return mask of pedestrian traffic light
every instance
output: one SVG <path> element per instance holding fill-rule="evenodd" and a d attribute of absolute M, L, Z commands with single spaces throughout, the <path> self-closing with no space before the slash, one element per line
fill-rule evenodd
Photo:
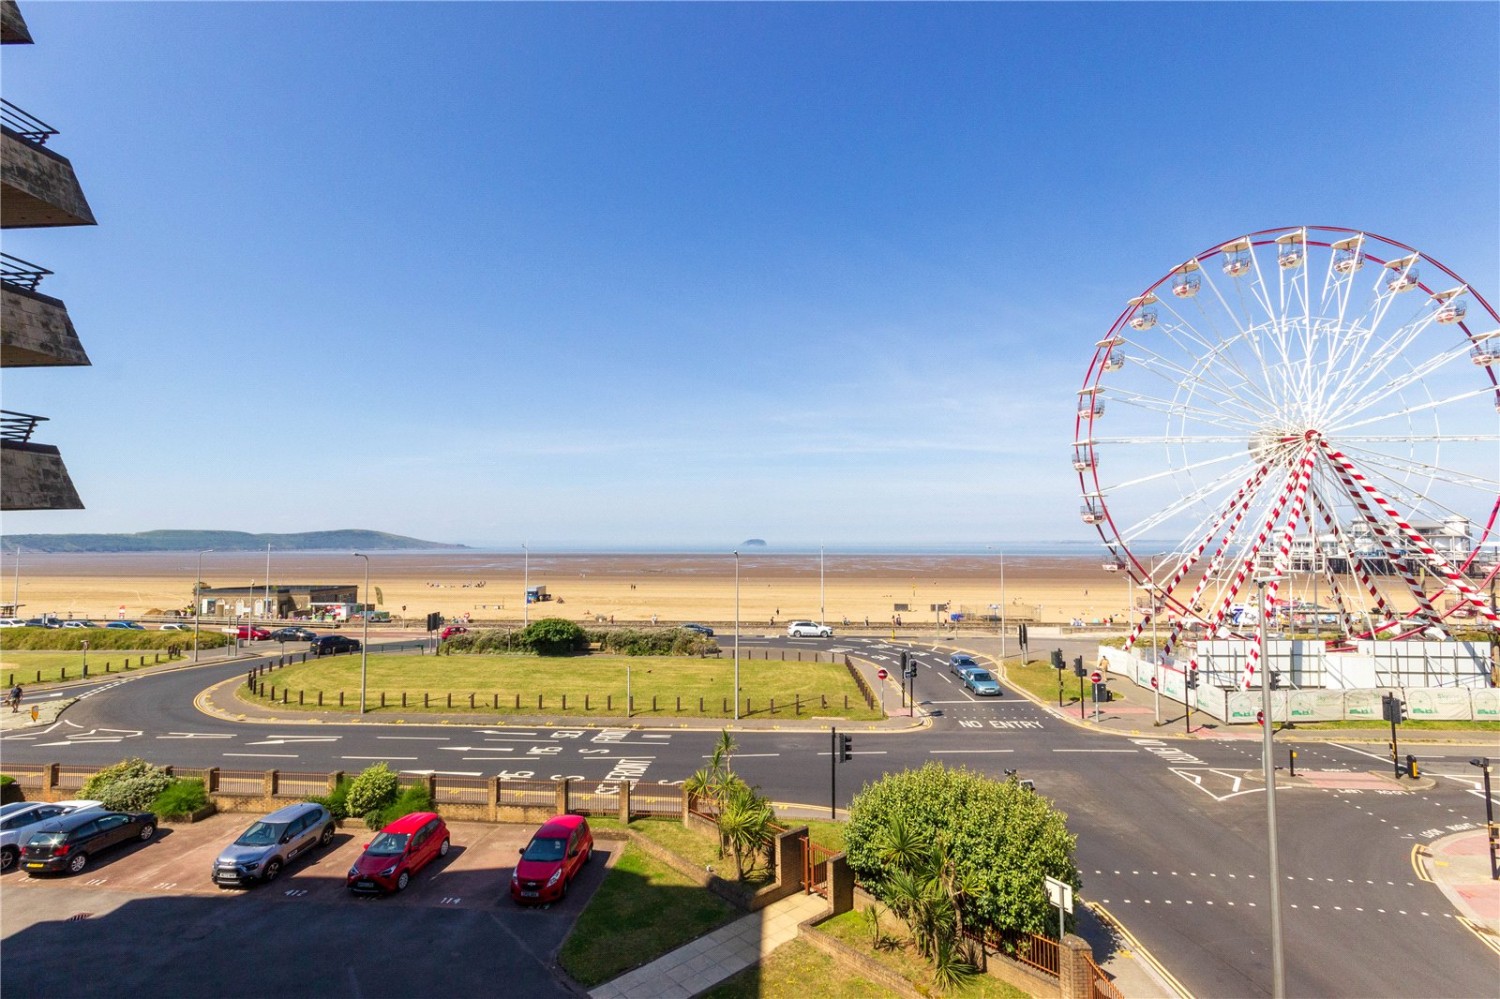
<path fill-rule="evenodd" d="M 839 762 L 848 762 L 852 760 L 852 736 L 846 734 L 839 737 L 840 741 Z"/>
<path fill-rule="evenodd" d="M 1054 649 L 1051 654 L 1051 661 L 1053 668 L 1060 670 L 1065 668 L 1063 653 L 1060 649 Z"/>

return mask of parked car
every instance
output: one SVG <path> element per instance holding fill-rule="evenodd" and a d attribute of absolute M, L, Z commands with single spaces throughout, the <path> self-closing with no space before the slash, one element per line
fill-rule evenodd
<path fill-rule="evenodd" d="M 833 634 L 832 628 L 828 626 L 809 621 L 793 621 L 788 626 L 787 631 L 788 637 L 799 638 L 831 638 Z"/>
<path fill-rule="evenodd" d="M 591 856 L 593 840 L 586 818 L 578 815 L 560 815 L 549 820 L 539 828 L 521 854 L 512 876 L 510 890 L 511 898 L 518 903 L 548 903 L 562 899 L 566 894 L 570 883 Z"/>
<path fill-rule="evenodd" d="M 151 812 L 119 812 L 88 809 L 56 817 L 43 824 L 33 832 L 21 850 L 20 864 L 29 876 L 61 872 L 77 875 L 86 868 L 91 857 L 116 846 L 133 842 L 147 842 L 156 834 L 157 817 Z"/>
<path fill-rule="evenodd" d="M 412 876 L 434 859 L 447 856 L 450 849 L 449 832 L 442 818 L 432 812 L 417 812 L 402 817 L 387 825 L 365 848 L 348 872 L 347 883 L 350 890 L 357 893 L 385 893 L 405 890 Z"/>
<path fill-rule="evenodd" d="M 979 664 L 969 655 L 964 653 L 955 653 L 949 656 L 949 664 L 950 672 L 961 677 L 966 670 L 979 668 Z"/>
<path fill-rule="evenodd" d="M 361 641 L 341 635 L 331 634 L 318 636 L 310 642 L 308 651 L 311 655 L 318 656 L 361 651 Z"/>
<path fill-rule="evenodd" d="M 98 628 L 97 624 L 88 620 L 68 620 L 61 622 L 60 627 L 64 629 L 79 629 Z"/>
<path fill-rule="evenodd" d="M 22 627 L 26 626 L 24 620 L 17 618 L 0 618 L 0 628 L 7 628 Z"/>
<path fill-rule="evenodd" d="M 159 626 L 159 630 L 163 631 L 186 632 L 192 630 L 188 625 L 180 623 L 165 623 Z"/>
<path fill-rule="evenodd" d="M 57 619 L 41 617 L 28 619 L 23 624 L 27 627 L 38 627 L 52 629 L 60 628 L 61 623 Z"/>
<path fill-rule="evenodd" d="M 988 670 L 980 668 L 966 670 L 962 675 L 964 685 L 974 693 L 981 696 L 997 696 L 1002 694 L 1001 687 Z"/>
<path fill-rule="evenodd" d="M 715 633 L 713 628 L 697 623 L 690 622 L 681 625 L 680 629 L 697 633 L 707 637 L 714 637 Z"/>
<path fill-rule="evenodd" d="M 319 637 L 315 632 L 303 627 L 292 626 L 277 629 L 270 632 L 270 640 L 283 642 L 292 641 L 313 641 Z"/>
<path fill-rule="evenodd" d="M 235 635 L 238 640 L 245 641 L 258 641 L 269 640 L 271 635 L 270 631 L 264 628 L 252 626 L 241 625 L 237 627 Z"/>
<path fill-rule="evenodd" d="M 127 621 L 110 621 L 103 626 L 108 629 L 121 630 L 145 630 L 143 626 L 137 622 Z"/>
<path fill-rule="evenodd" d="M 446 640 L 455 635 L 466 633 L 470 630 L 467 627 L 459 625 L 448 625 L 443 628 L 440 633 L 440 640 Z"/>
<path fill-rule="evenodd" d="M 13 802 L 0 807 L 0 871 L 8 871 L 17 864 L 22 846 L 36 825 L 65 814 L 103 807 L 100 801 L 81 799 L 57 802 Z"/>
<path fill-rule="evenodd" d="M 215 859 L 211 875 L 212 881 L 222 888 L 274 881 L 286 864 L 317 846 L 328 846 L 335 836 L 335 821 L 325 807 L 312 802 L 300 802 L 280 809 L 256 821 Z"/>

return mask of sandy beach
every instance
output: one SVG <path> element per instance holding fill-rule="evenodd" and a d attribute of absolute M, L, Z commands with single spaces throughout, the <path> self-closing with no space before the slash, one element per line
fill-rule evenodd
<path fill-rule="evenodd" d="M 906 626 L 936 623 L 935 603 L 971 617 L 996 615 L 1003 598 L 1008 618 L 1053 622 L 1123 616 L 1128 605 L 1125 578 L 1104 571 L 1097 558 L 1074 556 L 1012 556 L 1002 562 L 998 556 L 908 555 L 828 555 L 821 578 L 818 555 L 741 554 L 739 604 L 741 621 L 767 625 L 799 618 L 824 619 L 833 625 L 884 626 L 898 613 Z M 727 554 L 531 554 L 527 568 L 520 553 L 446 551 L 372 554 L 369 577 L 379 608 L 410 621 L 435 610 L 451 618 L 513 623 L 524 619 L 524 580 L 546 587 L 552 599 L 531 607 L 531 617 L 557 616 L 579 621 L 729 623 L 735 619 L 735 559 Z M 13 553 L 0 561 L 0 594 L 7 603 L 18 596 L 21 616 L 54 615 L 99 620 L 142 617 L 190 606 L 197 553 L 107 554 L 21 554 L 19 576 Z M 270 568 L 271 584 L 363 584 L 364 563 L 346 553 L 273 553 Z M 266 585 L 266 554 L 243 552 L 204 555 L 204 586 Z"/>
<path fill-rule="evenodd" d="M 741 553 L 739 564 L 739 620 L 749 627 L 769 627 L 797 619 L 823 620 L 836 627 L 886 629 L 897 615 L 906 629 L 934 626 L 952 612 L 964 615 L 968 626 L 995 618 L 1003 601 L 1007 621 L 1048 624 L 1095 623 L 1125 619 L 1131 596 L 1124 574 L 1105 571 L 1099 558 L 1080 555 L 1014 555 L 1001 560 L 998 555 L 828 554 L 821 577 L 818 554 Z M 527 565 L 520 552 L 444 551 L 372 553 L 369 584 L 377 606 L 398 621 L 420 622 L 429 611 L 477 623 L 518 624 L 525 618 L 524 585 L 545 586 L 552 599 L 530 607 L 530 618 L 557 616 L 585 623 L 646 624 L 697 621 L 720 628 L 736 618 L 735 559 L 729 554 L 601 554 L 532 552 Z M 197 553 L 101 554 L 22 552 L 19 575 L 13 551 L 0 558 L 0 601 L 19 597 L 21 618 L 48 615 L 96 620 L 150 618 L 176 610 L 190 613 Z M 271 552 L 271 585 L 330 584 L 363 585 L 364 562 L 345 552 Z M 202 583 L 207 587 L 265 585 L 268 570 L 264 551 L 205 554 Z M 1291 587 L 1292 595 L 1315 596 L 1306 577 Z M 1138 587 L 1133 594 L 1138 607 L 1145 601 Z M 1389 581 L 1381 582 L 1388 596 L 1395 596 Z"/>

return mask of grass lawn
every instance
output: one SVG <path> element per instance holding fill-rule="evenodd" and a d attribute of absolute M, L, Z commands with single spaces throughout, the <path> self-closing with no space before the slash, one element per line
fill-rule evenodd
<path fill-rule="evenodd" d="M 729 903 L 652 858 L 631 843 L 625 843 L 621 856 L 585 909 L 559 952 L 559 964 L 579 983 L 592 987 L 652 960 L 743 915 Z"/>
<path fill-rule="evenodd" d="M 890 989 L 857 976 L 826 954 L 801 940 L 794 940 L 779 948 L 759 964 L 746 969 L 703 994 L 706 999 L 753 999 L 796 996 L 800 999 L 882 999 L 899 995 Z"/>
<path fill-rule="evenodd" d="M 894 945 L 877 949 L 873 947 L 869 925 L 861 911 L 854 910 L 820 924 L 817 928 L 878 961 L 910 982 L 920 991 L 925 992 L 933 988 L 931 966 L 915 949 L 902 926 L 882 908 L 881 931 L 883 936 L 893 940 Z M 969 979 L 969 987 L 962 990 L 961 995 L 975 999 L 1026 999 L 1028 994 L 998 979 L 985 974 L 976 974 Z"/>
<path fill-rule="evenodd" d="M 386 713 L 422 711 L 424 693 L 428 696 L 428 711 L 446 713 L 471 708 L 486 714 L 625 715 L 626 675 L 628 667 L 634 707 L 631 717 L 650 722 L 668 721 L 675 717 L 733 717 L 734 670 L 731 660 L 682 657 L 634 657 L 599 655 L 551 658 L 528 655 L 465 655 L 439 656 L 384 653 L 368 657 L 367 702 L 376 713 L 383 693 Z M 741 717 L 794 720 L 821 717 L 862 720 L 879 718 L 878 709 L 868 709 L 847 669 L 839 663 L 741 661 L 740 694 L 749 701 Z M 317 708 L 317 692 L 323 691 L 325 709 L 338 706 L 338 692 L 345 691 L 347 710 L 353 711 L 358 700 L 360 656 L 342 655 L 313 660 L 267 674 L 264 682 L 291 690 L 288 708 L 296 708 L 297 690 L 304 690 L 304 708 Z M 795 701 L 800 694 L 801 710 L 798 715 Z"/>
<path fill-rule="evenodd" d="M 1064 704 L 1075 704 L 1079 701 L 1078 679 L 1073 673 L 1070 661 L 1068 668 L 1062 671 L 1054 669 L 1048 660 L 1036 660 L 1023 664 L 1012 662 L 1006 666 L 1006 677 L 1010 683 L 1025 690 L 1048 703 L 1058 703 L 1058 678 L 1061 671 L 1063 682 Z M 1084 686 L 1087 694 L 1088 683 L 1085 677 Z M 1092 669 L 1093 664 L 1085 663 Z"/>
<path fill-rule="evenodd" d="M 0 677 L 7 691 L 16 681 L 23 685 L 80 679 L 83 675 L 84 654 L 80 651 L 64 650 L 20 651 L 4 650 L 0 655 Z M 103 675 L 108 664 L 110 672 L 123 672 L 124 663 L 129 660 L 131 670 L 139 669 L 141 657 L 145 656 L 148 665 L 154 665 L 155 657 L 160 654 L 163 663 L 167 662 L 166 650 L 127 650 L 106 649 L 95 651 L 90 649 L 87 659 L 90 676 Z M 190 651 L 191 639 L 190 635 L 187 647 Z"/>
<path fill-rule="evenodd" d="M 1500 721 L 1420 720 L 1414 720 L 1398 724 L 1398 734 L 1416 732 L 1445 731 L 1500 732 Z M 1375 720 L 1358 720 L 1356 721 L 1296 722 L 1293 731 L 1316 730 L 1359 730 L 1389 734 L 1390 722 Z"/>

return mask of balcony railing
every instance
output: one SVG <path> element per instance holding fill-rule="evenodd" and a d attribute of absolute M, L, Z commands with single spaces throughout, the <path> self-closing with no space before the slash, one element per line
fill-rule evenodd
<path fill-rule="evenodd" d="M 28 443 L 39 422 L 44 422 L 49 418 L 0 410 L 0 440 L 16 443 Z"/>
<path fill-rule="evenodd" d="M 20 108 L 8 100 L 0 99 L 0 122 L 13 131 L 21 138 L 39 146 L 44 145 L 51 136 L 59 134 L 56 129 Z"/>
<path fill-rule="evenodd" d="M 30 291 L 35 291 L 43 278 L 54 273 L 37 265 L 0 251 L 0 282 Z"/>

